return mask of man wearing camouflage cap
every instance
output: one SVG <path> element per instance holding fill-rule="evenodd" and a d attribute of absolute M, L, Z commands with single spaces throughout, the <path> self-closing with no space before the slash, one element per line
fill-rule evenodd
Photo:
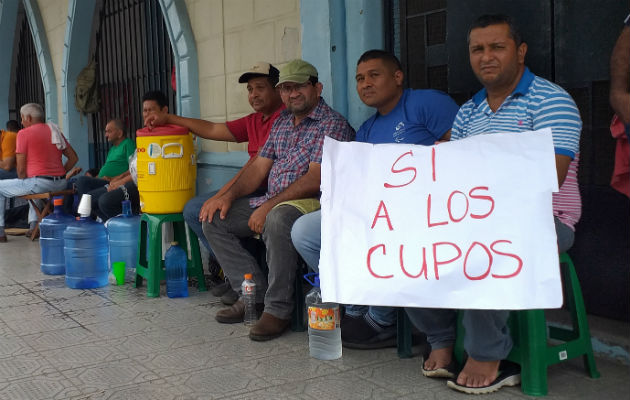
<path fill-rule="evenodd" d="M 300 199 L 319 198 L 321 160 L 324 137 L 329 136 L 337 140 L 349 141 L 354 139 L 355 133 L 343 116 L 331 109 L 321 97 L 322 87 L 315 67 L 302 60 L 293 60 L 282 68 L 277 86 L 286 109 L 280 115 L 272 128 L 269 138 L 256 159 L 241 175 L 231 188 L 218 198 L 213 199 L 202 209 L 203 231 L 233 287 L 240 287 L 245 273 L 252 273 L 257 286 L 256 299 L 258 310 L 264 310 L 260 319 L 250 330 L 250 339 L 260 341 L 269 340 L 281 335 L 288 326 L 294 305 L 293 290 L 298 260 L 298 255 L 291 241 L 290 233 L 294 221 L 307 210 L 309 202 Z M 266 258 L 269 269 L 268 277 L 255 260 L 242 246 L 240 238 L 253 236 L 260 233 L 266 247 Z M 223 323 L 237 323 L 243 321 L 245 304 L 240 299 L 232 307 L 217 312 L 216 319 Z M 268 175 L 268 187 L 266 193 L 260 197 L 252 195 Z"/>

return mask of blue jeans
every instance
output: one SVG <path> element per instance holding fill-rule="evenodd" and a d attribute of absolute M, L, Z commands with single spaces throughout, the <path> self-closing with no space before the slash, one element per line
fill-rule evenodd
<path fill-rule="evenodd" d="M 313 271 L 318 272 L 318 268 L 321 244 L 321 210 L 318 210 L 304 215 L 296 220 L 292 228 L 291 236 L 294 246 L 306 263 Z"/>
<path fill-rule="evenodd" d="M 193 230 L 204 246 L 212 256 L 215 256 L 203 232 L 201 220 L 199 222 L 199 214 L 204 203 L 210 198 L 215 195 L 218 191 L 214 191 L 209 193 L 194 197 L 187 202 L 184 207 L 183 212 L 184 219 L 187 225 Z"/>
<path fill-rule="evenodd" d="M 16 169 L 15 168 L 11 170 L 6 170 L 2 168 L 0 168 L 0 180 L 11 179 L 16 179 L 17 177 Z"/>
<path fill-rule="evenodd" d="M 6 199 L 19 196 L 54 191 L 60 191 L 66 188 L 66 179 L 51 180 L 43 178 L 35 178 L 17 179 L 10 179 L 0 180 L 0 226 L 4 228 L 5 222 L 5 217 Z M 28 222 L 30 223 L 39 221 L 33 207 L 29 207 L 29 211 Z"/>
<path fill-rule="evenodd" d="M 509 314 L 508 310 L 463 310 L 463 325 L 465 329 L 464 347 L 469 356 L 478 361 L 490 361 L 506 359 L 512 347 L 512 341 L 509 330 L 506 324 Z M 455 343 L 457 310 L 446 309 L 405 308 L 409 318 L 416 327 L 427 335 L 427 339 L 433 350 L 451 346 Z M 555 223 L 558 240 L 558 249 L 560 253 L 567 251 L 573 243 L 574 231 L 556 218 Z"/>
<path fill-rule="evenodd" d="M 321 244 L 321 209 L 304 215 L 296 220 L 291 231 L 291 236 L 294 246 L 298 252 L 313 271 L 318 272 L 318 268 Z M 393 325 L 396 321 L 396 311 L 393 307 L 349 305 L 346 308 L 346 314 L 357 317 L 366 313 L 377 323 L 384 326 Z"/>

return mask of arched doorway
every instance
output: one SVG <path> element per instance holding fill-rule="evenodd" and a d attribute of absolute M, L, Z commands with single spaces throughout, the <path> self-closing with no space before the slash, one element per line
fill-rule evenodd
<path fill-rule="evenodd" d="M 89 116 L 89 124 L 91 167 L 98 167 L 104 163 L 109 147 L 104 135 L 104 128 L 107 122 L 113 118 L 122 118 L 130 138 L 135 138 L 135 131 L 143 126 L 141 111 L 141 100 L 144 93 L 151 90 L 159 90 L 164 92 L 169 100 L 169 112 L 175 112 L 175 92 L 171 83 L 174 70 L 174 59 L 167 30 L 158 0 L 102 0 L 97 3 L 94 29 L 89 56 L 98 62 L 98 75 L 101 100 L 101 108 L 99 112 Z"/>
<path fill-rule="evenodd" d="M 9 115 L 10 119 L 20 120 L 19 108 L 26 103 L 37 103 L 45 107 L 45 96 L 37 54 L 35 46 L 24 8 L 21 1 L 18 8 L 14 49 L 18 50 L 13 52 L 13 56 L 11 74 L 11 91 L 9 94 Z"/>

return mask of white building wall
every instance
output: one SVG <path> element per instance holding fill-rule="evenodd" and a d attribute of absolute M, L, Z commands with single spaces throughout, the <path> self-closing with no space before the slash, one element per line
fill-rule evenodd
<path fill-rule="evenodd" d="M 63 52 L 64 48 L 64 38 L 65 34 L 68 10 L 68 0 L 36 0 L 38 5 L 50 51 L 53 68 L 57 85 L 57 106 L 58 113 L 57 120 L 59 124 L 63 128 L 62 104 L 61 95 Z"/>
<path fill-rule="evenodd" d="M 257 61 L 266 61 L 278 66 L 300 56 L 300 27 L 299 0 L 186 0 L 192 27 L 196 42 L 199 62 L 200 98 L 201 118 L 217 122 L 221 122 L 237 118 L 252 112 L 247 100 L 246 85 L 238 83 L 238 77 Z M 232 144 L 203 140 L 202 150 L 215 152 L 234 151 L 246 151 L 246 144 Z"/>
<path fill-rule="evenodd" d="M 201 118 L 217 122 L 221 122 L 243 116 L 252 111 L 247 101 L 246 86 L 237 82 L 239 75 L 257 61 L 266 61 L 278 66 L 301 56 L 299 0 L 185 0 L 197 48 L 199 63 L 200 99 Z M 58 89 L 58 121 L 63 122 L 61 98 L 62 68 L 64 45 L 68 8 L 68 0 L 37 0 L 49 46 Z M 204 140 L 202 144 L 202 151 L 224 152 L 229 151 L 246 151 L 246 144 L 229 144 Z"/>

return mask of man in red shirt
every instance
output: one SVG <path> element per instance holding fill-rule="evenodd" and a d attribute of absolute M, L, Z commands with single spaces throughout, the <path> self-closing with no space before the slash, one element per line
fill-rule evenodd
<path fill-rule="evenodd" d="M 4 215 L 7 198 L 30 194 L 63 190 L 66 186 L 65 174 L 78 162 L 78 156 L 56 125 L 44 123 L 44 112 L 40 104 L 30 103 L 21 107 L 20 111 L 23 129 L 18 133 L 16 147 L 16 161 L 17 179 L 0 180 L 0 242 L 7 242 L 4 230 Z M 33 229 L 37 221 L 37 217 L 32 207 L 29 211 L 29 224 Z M 62 163 L 62 155 L 66 156 L 66 163 Z"/>
<path fill-rule="evenodd" d="M 200 213 L 203 207 L 213 198 L 219 197 L 229 189 L 242 173 L 255 159 L 260 148 L 265 144 L 274 121 L 285 107 L 275 86 L 278 82 L 279 72 L 273 65 L 265 62 L 258 62 L 239 77 L 239 83 L 247 83 L 248 97 L 249 102 L 255 112 L 236 120 L 220 123 L 216 123 L 204 120 L 183 117 L 172 114 L 150 115 L 145 120 L 145 125 L 150 128 L 160 125 L 173 124 L 186 127 L 193 133 L 202 138 L 220 141 L 235 142 L 248 142 L 249 160 L 234 177 L 217 192 L 213 192 L 198 196 L 188 201 L 184 208 L 183 213 L 186 222 L 197 235 L 207 249 L 212 253 L 210 246 L 203 233 L 200 218 Z M 222 299 L 228 305 L 236 301 L 239 295 L 232 291 L 226 294 Z"/>

